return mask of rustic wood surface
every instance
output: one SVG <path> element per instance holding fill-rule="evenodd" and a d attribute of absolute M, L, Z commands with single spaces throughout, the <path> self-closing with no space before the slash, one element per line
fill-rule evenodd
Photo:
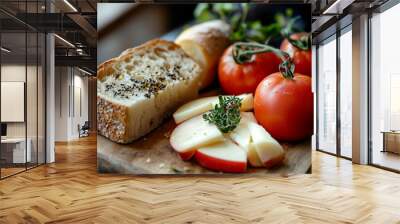
<path fill-rule="evenodd" d="M 130 144 L 120 144 L 113 142 L 102 136 L 97 135 L 98 171 L 101 173 L 142 174 L 167 174 L 171 175 L 176 174 L 222 174 L 201 167 L 194 160 L 188 161 L 181 160 L 177 153 L 174 152 L 169 142 L 169 136 L 176 125 L 171 117 L 161 126 L 144 137 Z M 310 140 L 294 144 L 282 144 L 286 153 L 284 164 L 276 168 L 270 170 L 262 168 L 257 169 L 249 167 L 247 173 L 255 175 L 264 174 L 286 176 L 297 174 L 309 173 L 311 168 L 311 138 Z M 200 97 L 214 96 L 222 93 L 215 84 L 200 94 Z"/>
<path fill-rule="evenodd" d="M 187 161 L 183 161 L 170 145 L 169 140 L 169 136 L 175 125 L 172 119 L 165 123 L 160 127 L 146 136 L 132 143 L 127 145 L 115 143 L 102 136 L 97 136 L 98 162 L 98 170 L 102 173 L 142 174 L 222 174 L 201 167 L 195 160 Z M 249 167 L 246 174 L 270 174 L 286 176 L 297 174 L 303 174 L 310 170 L 311 162 L 311 145 L 309 140 L 298 144 L 283 144 L 286 154 L 284 164 L 276 168 L 272 169 L 259 168 L 257 169 Z"/>
<path fill-rule="evenodd" d="M 216 223 L 278 223 L 283 224 L 302 223 L 306 224 L 319 223 L 356 223 L 385 224 L 400 223 L 400 175 L 372 167 L 353 164 L 349 161 L 319 152 L 312 151 L 312 174 L 291 176 L 287 178 L 270 176 L 263 178 L 248 175 L 231 177 L 190 176 L 186 177 L 141 177 L 126 175 L 98 174 L 96 168 L 96 138 L 93 136 L 79 141 L 56 145 L 56 163 L 42 166 L 0 181 L 0 223 L 8 224 L 19 223 L 157 223 L 163 224 Z"/>

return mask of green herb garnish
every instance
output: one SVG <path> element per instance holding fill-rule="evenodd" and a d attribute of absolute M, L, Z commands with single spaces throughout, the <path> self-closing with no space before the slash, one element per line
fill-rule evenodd
<path fill-rule="evenodd" d="M 232 31 L 229 38 L 233 42 L 248 42 L 269 43 L 272 39 L 274 40 L 281 37 L 288 38 L 282 31 L 287 31 L 289 34 L 300 31 L 301 24 L 298 23 L 299 17 L 294 17 L 293 9 L 289 8 L 283 13 L 276 13 L 274 19 L 276 21 L 268 24 L 262 24 L 260 20 L 253 20 L 249 21 L 247 17 L 250 9 L 253 4 L 243 3 L 199 3 L 194 12 L 194 16 L 198 22 L 203 22 L 216 19 L 223 20 L 231 26 Z M 290 41 L 298 43 L 298 41 Z"/>
<path fill-rule="evenodd" d="M 216 125 L 222 133 L 227 133 L 235 129 L 239 123 L 241 118 L 240 116 L 241 98 L 234 96 L 218 96 L 219 102 L 215 107 L 215 108 L 208 112 L 203 115 L 203 119 L 207 121 Z"/>

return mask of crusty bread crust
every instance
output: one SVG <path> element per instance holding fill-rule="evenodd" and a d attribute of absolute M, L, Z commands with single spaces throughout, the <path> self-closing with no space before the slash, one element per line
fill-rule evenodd
<path fill-rule="evenodd" d="M 218 20 L 214 20 L 196 25 L 182 32 L 174 42 L 179 45 L 198 63 L 202 66 L 202 73 L 201 88 L 204 88 L 208 86 L 213 82 L 219 60 L 225 49 L 229 46 L 230 42 L 229 38 L 230 30 L 229 25 L 222 21 Z M 197 49 L 197 51 L 193 51 L 193 49 Z"/>
<path fill-rule="evenodd" d="M 104 136 L 112 140 L 119 143 L 127 143 L 127 127 L 123 124 L 127 124 L 128 120 L 128 112 L 127 107 L 113 103 L 101 97 L 97 96 L 97 114 L 98 132 Z"/>
<path fill-rule="evenodd" d="M 113 141 L 120 143 L 128 143 L 134 140 L 130 135 L 130 128 L 127 126 L 132 124 L 128 124 L 129 120 L 129 108 L 124 105 L 118 104 L 98 95 L 97 98 L 97 113 L 98 133 L 108 138 Z M 172 42 L 159 39 L 155 39 L 147 42 L 140 46 L 128 49 L 123 52 L 117 57 L 104 62 L 98 66 L 97 75 L 97 79 L 100 81 L 106 77 L 111 75 L 115 75 L 117 71 L 116 67 L 120 63 L 127 61 L 129 61 L 134 54 L 138 55 L 145 54 L 149 48 L 162 45 L 169 50 L 173 51 L 181 48 L 179 46 Z M 154 129 L 158 125 L 156 121 L 149 129 Z M 186 57 L 190 58 L 183 50 L 181 51 Z M 161 48 L 157 50 L 165 50 Z M 159 118 L 160 122 L 163 118 Z M 190 97 L 188 96 L 183 98 Z"/>
<path fill-rule="evenodd" d="M 103 80 L 106 75 L 110 75 L 114 73 L 114 68 L 113 66 L 115 62 L 116 64 L 117 59 L 115 58 L 109 60 L 104 62 L 98 66 L 97 75 L 97 79 L 99 80 Z"/>

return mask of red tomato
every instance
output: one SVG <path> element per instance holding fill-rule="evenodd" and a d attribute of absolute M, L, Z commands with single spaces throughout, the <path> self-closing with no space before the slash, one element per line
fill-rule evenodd
<path fill-rule="evenodd" d="M 281 61 L 275 54 L 271 52 L 254 55 L 252 61 L 247 63 L 241 64 L 237 64 L 234 60 L 232 53 L 232 45 L 226 49 L 223 55 L 220 60 L 218 68 L 218 74 L 220 85 L 223 91 L 229 94 L 233 94 L 235 95 L 245 93 L 254 93 L 257 86 L 266 76 L 275 72 L 279 71 L 279 65 Z"/>
<path fill-rule="evenodd" d="M 313 95 L 311 89 L 311 77 L 295 73 L 294 79 L 286 78 L 279 72 L 270 75 L 263 80 L 256 89 L 254 101 L 254 110 L 256 119 L 272 136 L 278 140 L 285 141 L 295 141 L 302 140 L 312 135 L 313 131 Z"/>
<path fill-rule="evenodd" d="M 298 73 L 306 75 L 311 76 L 312 68 L 312 57 L 311 48 L 308 50 L 303 50 L 293 45 L 286 39 L 281 43 L 281 45 L 280 49 L 283 51 L 287 52 L 293 60 L 293 61 L 295 65 L 295 73 Z M 297 33 L 291 35 L 291 39 L 297 40 L 301 38 L 303 36 L 308 34 L 306 33 Z"/>

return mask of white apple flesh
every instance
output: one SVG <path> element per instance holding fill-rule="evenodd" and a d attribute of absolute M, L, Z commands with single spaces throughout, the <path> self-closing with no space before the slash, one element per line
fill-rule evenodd
<path fill-rule="evenodd" d="M 250 164 L 254 167 L 264 167 L 264 165 L 262 161 L 261 161 L 259 156 L 257 152 L 253 143 L 250 143 L 247 149 L 247 158 Z"/>
<path fill-rule="evenodd" d="M 281 145 L 261 126 L 252 122 L 248 122 L 248 129 L 250 133 L 252 139 L 252 143 L 257 153 L 259 158 L 265 167 L 269 168 L 282 163 L 285 155 L 284 151 Z"/>
<path fill-rule="evenodd" d="M 178 124 L 184 121 L 196 116 L 204 113 L 214 108 L 217 103 L 218 105 L 218 96 L 213 96 L 211 97 L 206 97 L 197 99 L 187 103 L 181 106 L 173 115 L 174 120 Z M 248 111 L 253 109 L 253 95 L 251 94 L 244 94 L 237 96 L 242 99 L 241 111 Z"/>
<path fill-rule="evenodd" d="M 253 112 L 241 112 L 241 120 L 246 120 L 244 121 L 250 122 L 257 123 L 257 121 Z"/>
<path fill-rule="evenodd" d="M 200 165 L 211 170 L 218 171 L 233 173 L 239 173 L 246 172 L 247 162 L 247 156 L 245 152 L 238 146 L 228 139 L 226 140 L 215 144 L 203 147 L 198 148 L 195 154 L 195 158 Z"/>
<path fill-rule="evenodd" d="M 170 143 L 174 150 L 179 153 L 179 154 L 183 160 L 189 160 L 194 154 L 196 150 L 200 147 L 215 143 L 219 141 L 223 141 L 224 137 L 221 131 L 214 125 L 209 123 L 203 119 L 202 114 L 186 121 L 175 128 L 171 134 L 170 139 Z"/>
<path fill-rule="evenodd" d="M 251 112 L 242 112 L 241 115 L 241 120 L 237 128 L 236 128 L 231 132 L 227 135 L 246 152 L 249 163 L 254 167 L 263 167 L 264 165 L 261 161 L 256 151 L 248 128 L 248 124 L 249 122 L 256 123 L 256 121 L 253 113 Z"/>

